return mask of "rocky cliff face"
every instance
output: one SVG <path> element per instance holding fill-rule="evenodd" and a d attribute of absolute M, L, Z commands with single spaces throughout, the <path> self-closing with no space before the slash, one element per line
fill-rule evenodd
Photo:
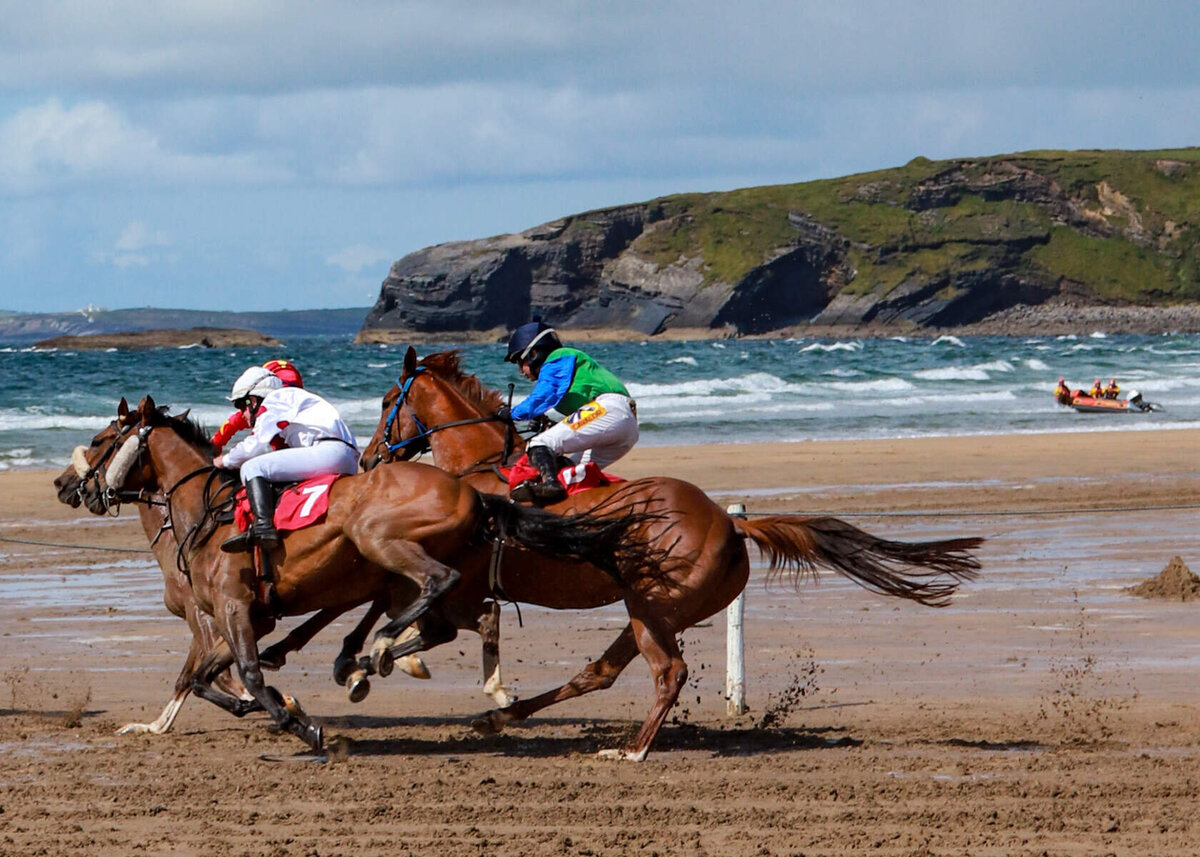
<path fill-rule="evenodd" d="M 516 234 L 429 247 L 395 262 L 358 337 L 360 341 L 386 341 L 412 334 L 446 334 L 509 329 L 539 314 L 557 327 L 624 330 L 649 336 L 675 327 L 758 334 L 800 324 L 889 326 L 906 330 L 975 324 L 1009 308 L 1068 297 L 1082 304 L 1157 304 L 1200 299 L 1200 257 L 1196 250 L 1200 195 L 1188 192 L 1200 155 L 1188 149 L 1183 159 L 1164 159 L 1152 153 L 1068 153 L 935 163 L 919 159 L 903 168 L 825 182 L 678 197 L 578 214 Z"/>

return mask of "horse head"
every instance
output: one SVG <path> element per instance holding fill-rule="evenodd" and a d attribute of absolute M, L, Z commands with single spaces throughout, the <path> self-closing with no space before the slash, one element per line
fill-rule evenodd
<path fill-rule="evenodd" d="M 365 472 L 382 463 L 409 460 L 430 449 L 428 436 L 413 409 L 409 394 L 416 378 L 423 370 L 419 367 L 415 349 L 410 346 L 406 352 L 402 369 L 397 381 L 383 397 L 381 405 L 381 418 L 360 459 L 360 466 Z"/>
<path fill-rule="evenodd" d="M 495 411 L 503 401 L 500 394 L 487 388 L 474 376 L 461 370 L 461 354 L 457 351 L 439 352 L 418 360 L 415 349 L 408 347 L 398 380 L 383 398 L 380 421 L 361 461 L 364 470 L 392 460 L 408 460 L 431 448 L 436 442 L 430 439 L 444 429 L 470 426 L 474 428 L 470 434 L 454 433 L 455 442 L 472 445 L 472 450 L 463 454 L 474 455 L 472 440 L 477 440 L 481 431 L 486 437 L 489 454 L 503 445 L 503 433 Z M 454 465 L 447 462 L 439 465 L 454 471 Z M 436 458 L 439 450 L 433 449 Z M 442 449 L 448 444 L 443 440 Z"/>
<path fill-rule="evenodd" d="M 77 508 L 82 504 L 95 514 L 105 514 L 120 502 L 122 491 L 131 487 L 142 489 L 153 488 L 153 474 L 141 453 L 145 443 L 145 434 L 161 415 L 151 396 L 147 396 L 132 410 L 123 397 L 118 405 L 116 418 L 94 436 L 88 446 L 77 446 L 72 453 L 71 464 L 54 481 L 60 501 Z"/>

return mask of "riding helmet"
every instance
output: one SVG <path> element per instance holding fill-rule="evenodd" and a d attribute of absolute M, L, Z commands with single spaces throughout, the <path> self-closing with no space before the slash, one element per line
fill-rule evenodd
<path fill-rule="evenodd" d="M 282 380 L 263 366 L 252 366 L 243 372 L 235 382 L 228 400 L 235 403 L 248 396 L 264 397 L 273 390 L 278 389 L 284 386 Z"/>
<path fill-rule="evenodd" d="M 518 363 L 528 360 L 536 369 L 552 351 L 562 346 L 555 329 L 539 320 L 518 327 L 509 338 L 508 349 L 505 359 L 507 362 Z"/>

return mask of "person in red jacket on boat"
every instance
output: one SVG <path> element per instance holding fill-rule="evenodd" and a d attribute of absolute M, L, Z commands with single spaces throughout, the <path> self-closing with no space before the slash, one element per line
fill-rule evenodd
<path fill-rule="evenodd" d="M 1114 400 L 1119 398 L 1121 391 L 1114 377 L 1105 389 L 1104 392 L 1104 398 Z"/>
<path fill-rule="evenodd" d="M 1104 387 L 1100 379 L 1095 379 L 1089 394 L 1092 399 L 1100 399 L 1104 398 Z"/>
<path fill-rule="evenodd" d="M 234 435 L 250 428 L 243 411 L 239 410 L 228 417 L 212 437 L 211 442 L 217 453 L 222 452 L 224 447 Z M 304 388 L 301 374 L 294 364 L 285 359 L 275 359 L 264 362 L 263 367 L 280 379 L 284 387 Z"/>

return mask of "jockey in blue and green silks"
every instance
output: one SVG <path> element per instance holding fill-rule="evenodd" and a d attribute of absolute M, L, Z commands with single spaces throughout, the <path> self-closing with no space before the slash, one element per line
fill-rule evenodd
<path fill-rule="evenodd" d="M 577 466 L 592 462 L 603 469 L 627 453 L 637 442 L 639 435 L 635 404 L 621 381 L 583 351 L 563 346 L 554 329 L 537 320 L 517 328 L 509 339 L 506 361 L 517 363 L 523 375 L 536 382 L 529 396 L 511 409 L 501 407 L 500 416 L 524 421 L 552 411 L 568 415 L 548 430 L 534 436 L 526 443 L 529 462 L 541 472 L 541 480 L 529 485 L 530 496 L 542 503 L 555 503 L 566 496 L 566 489 L 557 481 L 557 457 L 566 454 Z"/>

